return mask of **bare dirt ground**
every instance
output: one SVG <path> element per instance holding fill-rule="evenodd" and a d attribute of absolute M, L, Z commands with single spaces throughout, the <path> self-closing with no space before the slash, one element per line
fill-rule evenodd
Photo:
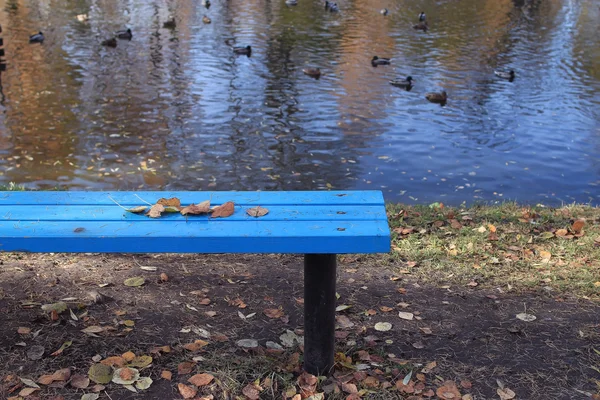
<path fill-rule="evenodd" d="M 135 393 L 114 382 L 97 388 L 100 399 L 182 399 L 178 383 L 187 384 L 192 375 L 205 372 L 214 378 L 208 384 L 200 385 L 196 398 L 235 399 L 308 397 L 298 382 L 302 358 L 301 347 L 287 348 L 280 337 L 289 330 L 301 337 L 303 325 L 303 260 L 301 256 L 274 255 L 183 255 L 0 254 L 0 310 L 3 322 L 0 326 L 0 399 L 17 398 L 29 385 L 18 378 L 37 380 L 43 375 L 68 367 L 70 374 L 87 376 L 92 364 L 129 352 L 152 356 L 152 364 L 139 368 L 141 375 L 154 380 L 149 388 Z M 596 302 L 572 298 L 544 287 L 516 293 L 499 288 L 431 284 L 401 274 L 402 262 L 390 256 L 355 256 L 340 256 L 338 267 L 338 304 L 347 308 L 338 312 L 336 371 L 332 378 L 319 382 L 313 393 L 326 393 L 326 398 L 373 399 L 425 398 L 524 399 L 588 399 L 598 394 L 600 374 L 600 308 Z M 67 377 L 36 389 L 27 399 L 81 399 L 84 393 L 93 393 L 93 381 L 85 389 L 74 388 Z M 65 299 L 68 310 L 54 314 L 40 307 Z M 124 285 L 126 278 L 145 277 L 145 283 L 137 288 Z M 257 339 L 258 348 L 242 348 L 237 342 L 242 339 Z M 378 331 L 374 327 L 378 322 L 390 322 L 391 330 Z M 534 321 L 522 321 L 515 316 L 521 313 L 536 316 Z M 267 341 L 283 344 L 283 350 L 267 349 Z M 50 355 L 68 341 L 73 343 L 58 355 Z M 165 370 L 172 373 L 171 379 L 164 379 Z M 95 333 L 81 332 L 90 326 Z"/>

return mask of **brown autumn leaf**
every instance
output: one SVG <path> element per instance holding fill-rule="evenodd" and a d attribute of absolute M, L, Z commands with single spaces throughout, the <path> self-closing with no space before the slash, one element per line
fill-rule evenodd
<path fill-rule="evenodd" d="M 456 399 L 461 399 L 461 395 L 456 385 L 453 381 L 446 381 L 443 386 L 439 387 L 436 391 L 437 396 L 441 399 L 447 400 Z"/>
<path fill-rule="evenodd" d="M 263 310 L 263 312 L 268 318 L 275 319 L 280 318 L 284 316 L 284 313 L 282 309 L 281 308 L 275 309 L 270 308 L 272 309 L 267 309 Z"/>
<path fill-rule="evenodd" d="M 248 384 L 242 389 L 242 393 L 250 400 L 258 400 L 260 397 L 260 392 L 262 389 L 261 387 L 254 384 Z"/>
<path fill-rule="evenodd" d="M 268 209 L 263 207 L 258 206 L 246 210 L 246 213 L 251 216 L 254 217 L 261 217 L 267 214 L 269 211 Z"/>
<path fill-rule="evenodd" d="M 70 384 L 72 387 L 80 389 L 85 389 L 89 386 L 90 382 L 90 379 L 86 376 L 78 374 L 71 376 Z"/>
<path fill-rule="evenodd" d="M 65 369 L 60 369 L 54 372 L 52 376 L 55 381 L 67 381 L 71 376 L 71 372 L 70 368 L 63 368 Z"/>
<path fill-rule="evenodd" d="M 490 232 L 488 236 L 488 240 L 491 241 L 498 241 L 499 239 L 498 234 L 494 232 Z"/>
<path fill-rule="evenodd" d="M 130 362 L 136 357 L 135 353 L 128 351 L 121 356 L 125 361 Z"/>
<path fill-rule="evenodd" d="M 580 233 L 582 230 L 585 224 L 585 220 L 583 219 L 578 219 L 573 224 L 572 223 L 571 230 L 576 233 Z"/>
<path fill-rule="evenodd" d="M 228 304 L 231 306 L 236 306 L 243 309 L 247 307 L 247 306 L 242 299 L 238 298 L 234 299 L 230 299 L 228 300 Z"/>
<path fill-rule="evenodd" d="M 48 385 L 55 381 L 53 375 L 42 375 L 37 381 L 37 383 L 44 385 Z"/>
<path fill-rule="evenodd" d="M 118 377 L 125 381 L 129 381 L 133 380 L 136 375 L 135 371 L 131 368 L 125 367 L 120 369 L 119 369 L 114 373 L 118 373 Z"/>
<path fill-rule="evenodd" d="M 493 224 L 488 224 L 488 230 L 489 228 L 490 232 L 494 232 L 495 233 L 497 229 Z"/>
<path fill-rule="evenodd" d="M 152 218 L 157 218 L 161 216 L 162 212 L 166 211 L 165 210 L 165 208 L 163 205 L 159 204 L 155 204 L 147 211 L 145 215 Z"/>
<path fill-rule="evenodd" d="M 380 306 L 379 309 L 383 312 L 388 312 L 393 311 L 393 308 L 392 307 L 384 306 Z"/>
<path fill-rule="evenodd" d="M 210 200 L 206 200 L 202 202 L 197 204 L 193 204 L 188 206 L 181 209 L 181 214 L 184 215 L 190 214 L 195 215 L 199 214 L 208 213 L 210 212 Z"/>
<path fill-rule="evenodd" d="M 162 198 L 157 201 L 156 204 L 162 205 L 166 207 L 172 206 L 173 207 L 180 207 L 181 205 L 180 201 L 178 198 L 174 197 L 173 198 L 165 199 L 167 198 Z"/>
<path fill-rule="evenodd" d="M 234 212 L 234 208 L 235 206 L 234 202 L 229 201 L 227 202 L 214 208 L 213 207 L 213 211 L 211 215 L 212 218 L 222 217 L 223 218 L 231 216 Z"/>
<path fill-rule="evenodd" d="M 457 220 L 455 219 L 451 219 L 450 221 L 452 229 L 460 229 L 462 228 L 462 224 Z"/>
<path fill-rule="evenodd" d="M 373 309 L 369 309 L 364 313 L 367 315 L 372 316 L 377 314 L 377 311 Z"/>
<path fill-rule="evenodd" d="M 19 333 L 17 334 L 25 335 L 30 333 L 31 332 L 31 328 L 25 327 L 19 327 L 17 331 Z"/>
<path fill-rule="evenodd" d="M 201 373 L 203 374 L 197 374 L 193 376 L 188 379 L 188 382 L 191 383 L 196 386 L 199 387 L 205 386 L 209 384 L 213 381 L 214 377 L 213 375 L 205 373 Z"/>
<path fill-rule="evenodd" d="M 568 230 L 566 229 L 558 229 L 555 233 L 556 236 L 559 237 L 563 237 L 567 235 L 568 234 Z"/>
<path fill-rule="evenodd" d="M 372 376 L 369 376 L 363 380 L 362 383 L 365 387 L 376 388 L 378 387 L 380 383 L 378 379 L 376 377 Z"/>
<path fill-rule="evenodd" d="M 100 363 L 108 366 L 121 368 L 125 365 L 126 361 L 123 357 L 119 356 L 112 356 L 100 361 Z"/>
<path fill-rule="evenodd" d="M 342 383 L 341 387 L 342 391 L 343 391 L 350 394 L 357 393 L 358 393 L 358 390 L 356 385 L 352 383 Z"/>
<path fill-rule="evenodd" d="M 199 350 L 203 347 L 209 344 L 209 342 L 202 340 L 197 340 L 194 342 L 183 345 L 184 348 L 189 351 L 195 352 Z"/>
<path fill-rule="evenodd" d="M 182 383 L 178 383 L 178 389 L 180 393 L 183 397 L 185 399 L 190 399 L 196 396 L 197 392 L 197 389 L 191 386 L 186 385 Z"/>
<path fill-rule="evenodd" d="M 461 386 L 466 389 L 470 389 L 472 387 L 472 383 L 470 381 L 466 380 L 462 380 L 460 383 Z"/>
<path fill-rule="evenodd" d="M 194 363 L 190 362 L 183 362 L 178 365 L 178 374 L 180 375 L 187 374 L 191 373 L 195 365 Z"/>
<path fill-rule="evenodd" d="M 212 301 L 208 298 L 204 298 L 198 302 L 200 303 L 198 304 L 203 305 L 209 305 L 211 302 Z"/>
<path fill-rule="evenodd" d="M 314 393 L 316 389 L 318 378 L 314 375 L 308 373 L 304 371 L 298 378 L 297 381 L 298 385 L 303 393 L 308 397 Z"/>
<path fill-rule="evenodd" d="M 169 279 L 168 275 L 164 272 L 160 274 L 160 282 L 167 282 Z"/>
<path fill-rule="evenodd" d="M 167 370 L 163 370 L 161 373 L 161 378 L 164 379 L 169 380 L 169 382 L 172 378 L 172 372 Z"/>
<path fill-rule="evenodd" d="M 550 252 L 543 250 L 542 249 L 539 253 L 540 257 L 544 260 L 550 260 L 551 256 L 552 256 Z"/>
<path fill-rule="evenodd" d="M 497 393 L 500 397 L 500 400 L 509 400 L 514 399 L 516 395 L 515 392 L 508 388 L 499 388 L 497 389 Z"/>

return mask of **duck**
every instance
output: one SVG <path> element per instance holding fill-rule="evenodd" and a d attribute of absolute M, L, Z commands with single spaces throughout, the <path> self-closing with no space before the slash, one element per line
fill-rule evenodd
<path fill-rule="evenodd" d="M 418 18 L 419 22 L 424 22 L 426 19 L 426 14 L 423 12 L 420 13 Z"/>
<path fill-rule="evenodd" d="M 210 0 L 202 0 L 201 4 L 208 9 L 211 5 L 211 4 Z"/>
<path fill-rule="evenodd" d="M 383 16 L 387 16 L 389 14 L 389 10 L 386 8 L 382 8 L 384 9 L 380 10 L 380 12 Z"/>
<path fill-rule="evenodd" d="M 301 71 L 305 74 L 316 79 L 318 79 L 321 75 L 321 70 L 318 68 L 305 68 Z"/>
<path fill-rule="evenodd" d="M 427 97 L 425 98 L 431 102 L 445 104 L 447 100 L 447 92 L 443 91 L 439 93 L 435 92 L 426 93 L 425 97 Z"/>
<path fill-rule="evenodd" d="M 298 4 L 298 1 L 296 0 L 285 0 L 285 4 L 287 5 L 294 6 Z"/>
<path fill-rule="evenodd" d="M 418 23 L 414 25 L 413 24 L 413 29 L 418 30 L 423 30 L 425 33 L 428 29 L 428 25 L 426 21 L 423 21 Z"/>
<path fill-rule="evenodd" d="M 45 38 L 42 32 L 40 30 L 38 33 L 34 34 L 29 37 L 29 42 L 32 43 L 39 43 L 43 42 Z"/>
<path fill-rule="evenodd" d="M 171 15 L 169 15 L 169 17 L 167 21 L 163 23 L 163 27 L 169 29 L 174 29 L 176 26 L 176 22 L 175 18 Z"/>
<path fill-rule="evenodd" d="M 116 37 L 120 39 L 126 39 L 131 40 L 132 38 L 132 33 L 131 29 L 128 28 L 127 30 L 120 30 L 116 32 Z"/>
<path fill-rule="evenodd" d="M 412 76 L 407 76 L 406 79 L 397 79 L 391 80 L 389 81 L 391 85 L 398 87 L 404 88 L 408 88 L 413 86 L 413 80 Z"/>
<path fill-rule="evenodd" d="M 204 15 L 202 19 L 203 23 L 208 24 L 210 24 L 212 22 L 210 18 L 208 16 Z"/>
<path fill-rule="evenodd" d="M 80 15 L 76 15 L 76 19 L 80 22 L 85 22 L 89 21 L 89 17 L 88 14 L 78 14 Z"/>
<path fill-rule="evenodd" d="M 512 70 L 508 71 L 510 72 L 500 71 L 494 71 L 494 74 L 499 77 L 503 79 L 506 79 L 510 81 L 513 81 L 515 77 L 515 72 Z"/>
<path fill-rule="evenodd" d="M 388 65 L 391 63 L 391 59 L 387 58 L 380 58 L 377 56 L 373 56 L 372 60 L 371 61 L 372 66 L 377 67 L 375 66 L 382 65 Z"/>
<path fill-rule="evenodd" d="M 249 44 L 248 46 L 242 47 L 234 47 L 233 50 L 235 54 L 244 55 L 250 56 L 252 51 L 251 47 Z"/>
<path fill-rule="evenodd" d="M 113 48 L 117 46 L 117 42 L 116 38 L 112 37 L 114 38 L 108 39 L 107 39 L 101 42 L 101 45 L 110 47 L 114 47 Z"/>
<path fill-rule="evenodd" d="M 339 7 L 338 7 L 337 3 L 334 2 L 329 4 L 329 11 L 332 12 L 337 12 L 339 11 Z"/>

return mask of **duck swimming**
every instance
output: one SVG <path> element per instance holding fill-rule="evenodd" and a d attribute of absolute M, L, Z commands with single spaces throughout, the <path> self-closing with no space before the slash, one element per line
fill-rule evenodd
<path fill-rule="evenodd" d="M 39 43 L 43 42 L 45 38 L 42 32 L 40 31 L 36 34 L 34 34 L 29 37 L 29 42 L 32 43 Z"/>
<path fill-rule="evenodd" d="M 208 24 L 210 24 L 212 22 L 210 18 L 208 16 L 204 15 L 202 19 L 203 23 Z"/>
<path fill-rule="evenodd" d="M 388 65 L 391 63 L 391 59 L 387 58 L 380 58 L 377 56 L 373 56 L 372 60 L 371 61 L 372 66 L 377 67 L 375 66 L 382 65 Z"/>
<path fill-rule="evenodd" d="M 404 89 L 412 88 L 413 84 L 413 78 L 409 75 L 405 80 L 399 79 L 390 80 L 390 84 L 397 87 L 406 88 Z"/>
<path fill-rule="evenodd" d="M 112 39 L 108 39 L 101 42 L 101 45 L 115 48 L 117 46 L 117 42 L 116 38 L 110 38 Z"/>
<path fill-rule="evenodd" d="M 252 51 L 251 47 L 249 44 L 248 46 L 242 47 L 234 47 L 233 50 L 235 54 L 244 55 L 250 56 Z"/>
<path fill-rule="evenodd" d="M 413 24 L 413 29 L 418 30 L 423 30 L 425 33 L 428 29 L 428 25 L 426 21 L 422 21 L 424 22 L 420 22 L 414 25 Z"/>
<path fill-rule="evenodd" d="M 435 92 L 427 93 L 425 96 L 428 101 L 435 103 L 445 104 L 447 100 L 447 92 L 443 91 L 439 93 Z"/>
<path fill-rule="evenodd" d="M 317 79 L 321 76 L 321 72 L 319 68 L 306 68 L 301 71 L 305 74 L 316 79 Z"/>
<path fill-rule="evenodd" d="M 131 40 L 132 38 L 132 33 L 131 29 L 126 29 L 128 30 L 121 30 L 116 32 L 116 37 L 120 39 L 126 39 Z"/>
<path fill-rule="evenodd" d="M 380 10 L 380 12 L 383 16 L 387 16 L 389 14 L 389 10 L 386 8 L 382 8 L 384 9 Z"/>
<path fill-rule="evenodd" d="M 515 72 L 512 70 L 508 71 L 510 72 L 500 71 L 494 71 L 494 74 L 499 77 L 503 79 L 506 79 L 512 82 L 514 80 L 515 76 Z"/>

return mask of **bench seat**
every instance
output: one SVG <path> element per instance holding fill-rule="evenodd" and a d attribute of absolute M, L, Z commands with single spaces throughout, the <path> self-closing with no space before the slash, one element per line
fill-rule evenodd
<path fill-rule="evenodd" d="M 390 250 L 390 235 L 383 196 L 380 191 L 264 192 L 164 192 L 160 191 L 128 192 L 75 192 L 41 191 L 37 192 L 0 192 L 0 251 L 120 253 L 295 253 L 304 254 L 304 328 L 305 332 L 304 355 L 304 369 L 313 375 L 330 373 L 334 360 L 336 253 L 384 253 Z M 183 206 L 210 200 L 212 206 L 231 201 L 235 203 L 234 215 L 224 218 L 213 218 L 207 215 L 184 216 L 179 213 L 164 213 L 160 218 L 150 218 L 142 214 L 135 214 L 124 210 L 171 197 L 177 197 Z M 258 206 L 267 208 L 270 212 L 258 218 L 248 215 L 245 210 Z"/>

